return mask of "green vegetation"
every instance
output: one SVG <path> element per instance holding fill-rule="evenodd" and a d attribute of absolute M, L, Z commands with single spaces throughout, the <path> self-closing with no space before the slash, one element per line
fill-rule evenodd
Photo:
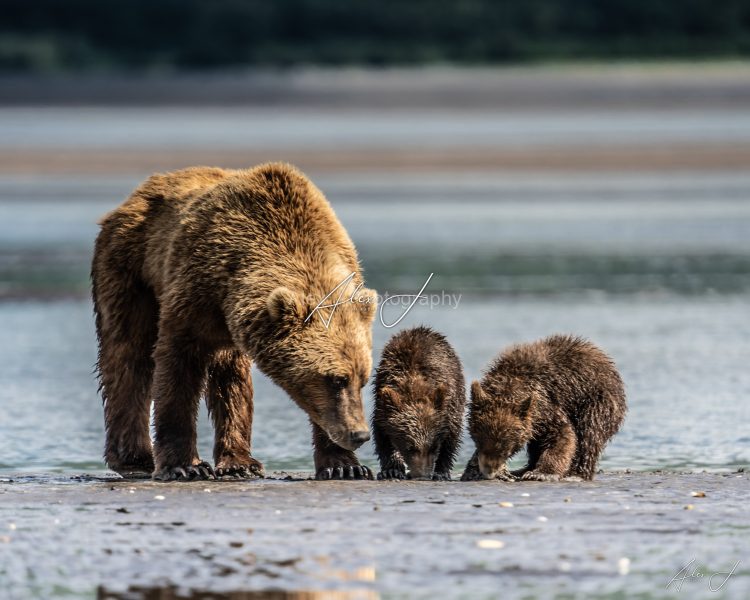
<path fill-rule="evenodd" d="M 0 0 L 0 70 L 23 72 L 46 72 L 62 70 L 116 70 L 203 69 L 310 64 L 331 65 L 403 65 L 437 63 L 486 64 L 568 60 L 639 58 L 678 59 L 747 57 L 750 53 L 750 2 L 746 0 L 437 0 L 128 0 L 122 3 L 93 0 Z"/>

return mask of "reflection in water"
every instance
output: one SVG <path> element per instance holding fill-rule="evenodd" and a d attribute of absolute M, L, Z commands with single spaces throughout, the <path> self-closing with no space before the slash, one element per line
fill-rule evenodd
<path fill-rule="evenodd" d="M 130 586 L 126 592 L 111 592 L 101 585 L 96 593 L 99 600 L 262 600 L 376 600 L 380 597 L 375 591 L 362 589 L 348 590 L 260 590 L 245 591 L 215 592 L 201 590 L 181 590 L 175 586 L 155 587 Z"/>
<path fill-rule="evenodd" d="M 99 586 L 96 597 L 100 600 L 265 600 L 377 600 L 380 595 L 373 590 L 362 587 L 348 589 L 296 590 L 275 589 L 241 590 L 216 592 L 198 588 L 181 588 L 175 585 L 153 586 L 142 586 L 134 585 L 123 591 L 108 590 L 106 586 Z M 342 568 L 331 565 L 330 557 L 324 556 L 314 557 L 315 562 L 322 570 L 314 574 L 316 579 L 331 582 L 356 582 L 368 584 L 375 582 L 375 568 L 371 566 L 363 566 L 355 568 Z M 277 567 L 293 567 L 299 559 L 288 561 L 269 561 Z M 277 572 L 261 569 L 257 571 L 273 578 L 280 577 Z M 251 554 L 249 562 L 254 564 L 257 558 Z"/>

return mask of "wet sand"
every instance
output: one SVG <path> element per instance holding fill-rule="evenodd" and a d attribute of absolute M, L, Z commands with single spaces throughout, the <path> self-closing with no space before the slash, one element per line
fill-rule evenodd
<path fill-rule="evenodd" d="M 749 517 L 747 512 L 748 476 L 742 472 L 727 474 L 604 473 L 591 483 L 550 483 L 314 482 L 305 473 L 276 473 L 266 480 L 161 484 L 148 481 L 125 481 L 112 476 L 11 476 L 0 479 L 0 587 L 12 598 L 44 597 L 65 593 L 77 597 L 126 598 L 175 598 L 180 597 L 275 598 L 481 597 L 525 598 L 550 597 L 552 592 L 607 597 L 747 598 L 750 593 Z M 718 593 L 708 589 L 711 574 L 730 571 L 739 563 Z M 704 576 L 669 581 L 687 565 Z M 728 576 L 718 574 L 711 582 L 715 588 Z"/>

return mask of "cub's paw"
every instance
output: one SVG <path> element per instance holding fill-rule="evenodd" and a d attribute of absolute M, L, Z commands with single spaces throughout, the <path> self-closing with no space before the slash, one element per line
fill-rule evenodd
<path fill-rule="evenodd" d="M 432 480 L 435 481 L 451 481 L 451 475 L 450 471 L 444 471 L 440 472 L 434 472 L 432 475 Z"/>
<path fill-rule="evenodd" d="M 217 479 L 214 470 L 209 463 L 202 461 L 195 464 L 182 466 L 165 466 L 154 472 L 153 479 L 157 481 L 187 481 Z"/>
<path fill-rule="evenodd" d="M 316 480 L 373 480 L 373 476 L 372 472 L 368 467 L 358 464 L 349 464 L 347 465 L 341 465 L 333 467 L 322 467 L 316 470 Z"/>
<path fill-rule="evenodd" d="M 497 474 L 494 478 L 494 480 L 502 481 L 507 482 L 513 482 L 518 481 L 518 477 L 516 477 L 513 473 L 506 471 Z"/>
<path fill-rule="evenodd" d="M 406 478 L 406 472 L 405 467 L 396 467 L 392 468 L 387 468 L 377 474 L 377 480 L 402 480 Z"/>
<path fill-rule="evenodd" d="M 551 482 L 555 482 L 560 481 L 561 477 L 557 474 L 543 473 L 533 470 L 531 470 L 523 474 L 521 478 L 522 481 L 532 481 Z"/>
<path fill-rule="evenodd" d="M 217 478 L 233 478 L 238 479 L 259 478 L 263 478 L 265 474 L 263 464 L 259 461 L 252 457 L 243 458 L 229 457 L 223 457 L 216 464 L 215 473 Z"/>

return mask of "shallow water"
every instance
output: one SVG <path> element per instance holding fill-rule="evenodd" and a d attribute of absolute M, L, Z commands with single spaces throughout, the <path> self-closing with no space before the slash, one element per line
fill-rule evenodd
<path fill-rule="evenodd" d="M 678 177 L 494 177 L 457 181 L 442 187 L 439 179 L 397 178 L 384 182 L 360 177 L 323 177 L 321 183 L 361 251 L 368 281 L 382 292 L 417 292 L 430 273 L 436 273 L 425 292 L 441 296 L 444 291 L 458 306 L 415 307 L 396 329 L 426 322 L 448 335 L 463 360 L 468 378 L 474 378 L 494 354 L 508 344 L 563 331 L 589 336 L 614 356 L 627 384 L 630 412 L 624 428 L 607 450 L 601 466 L 608 469 L 730 469 L 750 462 L 749 411 L 746 400 L 750 394 L 750 208 L 750 177 L 694 175 Z M 95 343 L 91 307 L 87 298 L 87 272 L 96 219 L 128 193 L 136 179 L 53 180 L 4 177 L 0 182 L 0 298 L 0 326 L 3 342 L 0 352 L 0 469 L 77 471 L 101 468 L 102 412 L 93 374 Z M 271 469 L 310 469 L 312 465 L 307 419 L 278 388 L 257 372 L 254 453 Z M 211 431 L 202 410 L 199 440 L 204 457 L 210 456 Z M 393 331 L 375 323 L 375 359 Z M 359 454 L 373 465 L 373 450 L 368 443 Z M 461 451 L 458 470 L 472 450 L 468 440 Z M 383 316 L 388 323 L 396 318 L 393 308 Z M 458 208 L 449 198 L 464 197 Z"/>
<path fill-rule="evenodd" d="M 498 349 L 519 340 L 529 340 L 555 332 L 573 332 L 590 337 L 609 351 L 620 368 L 627 386 L 630 410 L 625 426 L 607 450 L 601 465 L 606 469 L 731 469 L 750 462 L 750 438 L 747 433 L 750 411 L 745 400 L 750 394 L 750 373 L 746 367 L 750 349 L 750 322 L 747 318 L 750 302 L 744 297 L 693 298 L 681 297 L 580 298 L 519 298 L 462 299 L 457 309 L 415 307 L 400 325 L 431 324 L 447 335 L 463 360 L 468 378 L 473 378 Z M 43 470 L 78 471 L 99 468 L 103 437 L 101 409 L 92 372 L 95 350 L 90 304 L 80 301 L 9 303 L 0 304 L 5 351 L 0 370 L 3 414 L 0 451 L 2 471 Z M 256 371 L 254 375 L 256 410 L 253 453 L 271 469 L 312 469 L 308 424 L 302 412 L 276 386 Z M 202 409 L 199 444 L 204 457 L 211 457 L 211 428 Z M 376 358 L 392 331 L 377 324 L 374 342 Z M 358 454 L 373 465 L 373 450 L 368 442 Z M 471 454 L 471 441 L 464 442 L 458 466 Z M 367 389 L 367 406 L 371 406 L 371 395 Z"/>

